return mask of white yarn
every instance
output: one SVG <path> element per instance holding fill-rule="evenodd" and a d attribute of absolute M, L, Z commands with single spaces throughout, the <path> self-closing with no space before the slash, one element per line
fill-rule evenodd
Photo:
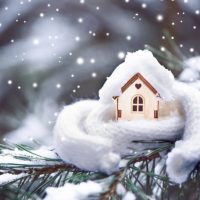
<path fill-rule="evenodd" d="M 180 183 L 186 180 L 188 175 L 200 159 L 200 133 L 198 133 L 200 129 L 200 92 L 197 90 L 183 83 L 175 82 L 173 90 L 176 97 L 182 105 L 185 111 L 185 119 L 180 116 L 170 116 L 157 121 L 151 120 L 117 121 L 113 120 L 114 110 L 113 104 L 103 104 L 96 100 L 89 100 L 81 101 L 65 107 L 59 115 L 54 129 L 55 135 L 55 147 L 57 152 L 64 161 L 71 163 L 85 170 L 100 171 L 105 172 L 109 174 L 118 169 L 120 157 L 127 153 L 130 147 L 132 146 L 131 141 L 136 140 L 160 140 L 164 139 L 169 140 L 176 140 L 183 137 L 183 140 L 176 142 L 175 148 L 169 154 L 167 161 L 167 171 L 170 178 L 174 181 Z M 182 134 L 184 129 L 184 134 Z"/>
<path fill-rule="evenodd" d="M 175 82 L 172 73 L 167 70 L 157 62 L 152 53 L 146 50 L 142 51 L 140 50 L 133 53 L 128 53 L 123 63 L 118 66 L 107 80 L 99 92 L 100 100 L 89 100 L 81 101 L 65 107 L 59 115 L 54 129 L 55 135 L 55 147 L 57 152 L 64 161 L 71 163 L 85 170 L 100 171 L 105 172 L 109 174 L 118 169 L 121 157 L 129 152 L 131 147 L 137 150 L 148 147 L 136 145 L 130 142 L 137 140 L 170 140 L 175 141 L 182 138 L 181 141 L 176 142 L 175 147 L 169 154 L 166 162 L 168 174 L 172 181 L 179 183 L 185 181 L 188 175 L 200 159 L 200 92 L 194 87 L 198 88 L 196 82 L 192 84 L 188 85 L 179 82 Z M 175 100 L 173 106 L 184 110 L 185 115 L 175 114 L 166 116 L 162 115 L 159 120 L 148 120 L 118 121 L 114 120 L 114 115 L 115 111 L 114 104 L 111 96 L 120 95 L 120 89 L 136 72 L 140 72 L 157 90 L 161 95 L 164 100 Z M 197 71 L 198 67 L 193 68 Z"/>
<path fill-rule="evenodd" d="M 185 181 L 192 170 L 200 160 L 200 104 L 200 93 L 199 91 L 184 84 L 179 84 L 179 87 L 175 88 L 178 95 L 182 102 L 183 106 L 185 110 L 185 126 L 183 136 L 183 140 L 176 142 L 175 147 L 168 155 L 167 164 L 167 170 L 168 174 L 172 181 L 179 183 L 181 183 Z M 181 86 L 182 90 L 178 90 Z"/>
<path fill-rule="evenodd" d="M 112 151 L 112 141 L 100 136 L 96 135 L 91 135 L 86 132 L 85 120 L 88 114 L 91 110 L 95 108 L 97 101 L 87 100 L 89 101 L 81 101 L 77 103 L 65 107 L 63 111 L 59 115 L 54 129 L 55 135 L 55 146 L 57 152 L 64 161 L 74 164 L 83 169 L 95 171 L 104 171 L 108 173 L 111 171 L 116 170 L 118 166 L 120 160 L 120 156 Z"/>

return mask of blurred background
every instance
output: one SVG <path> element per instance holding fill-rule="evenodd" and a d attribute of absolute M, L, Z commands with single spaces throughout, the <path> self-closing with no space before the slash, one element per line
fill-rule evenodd
<path fill-rule="evenodd" d="M 164 52 L 166 48 L 182 60 L 198 55 L 200 48 L 200 0 L 55 0 L 0 0 L 0 127 L 1 139 L 19 143 L 36 140 L 46 144 L 51 143 L 52 129 L 59 111 L 66 105 L 81 99 L 89 98 L 98 99 L 98 91 L 106 79 L 118 64 L 122 62 L 127 51 L 133 52 L 139 49 L 144 49 L 147 44 Z M 178 51 L 173 49 L 164 35 L 165 30 L 169 31 L 171 41 L 177 44 Z"/>

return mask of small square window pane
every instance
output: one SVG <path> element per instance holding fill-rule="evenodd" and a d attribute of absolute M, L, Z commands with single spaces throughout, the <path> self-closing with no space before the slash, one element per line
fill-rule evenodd
<path fill-rule="evenodd" d="M 135 104 L 133 107 L 133 111 L 137 111 L 137 106 Z"/>
<path fill-rule="evenodd" d="M 143 111 L 143 106 L 141 104 L 139 107 L 139 111 Z"/>

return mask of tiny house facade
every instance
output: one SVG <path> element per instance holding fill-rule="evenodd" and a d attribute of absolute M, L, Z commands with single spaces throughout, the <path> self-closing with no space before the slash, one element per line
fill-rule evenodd
<path fill-rule="evenodd" d="M 160 97 L 158 93 L 154 87 L 139 73 L 137 73 L 129 80 L 127 82 L 121 89 L 121 93 L 120 96 L 117 96 L 113 97 L 115 103 L 116 113 L 116 119 L 118 120 L 122 119 L 127 120 L 131 120 L 140 118 L 151 119 L 158 119 L 159 117 L 159 109 Z"/>

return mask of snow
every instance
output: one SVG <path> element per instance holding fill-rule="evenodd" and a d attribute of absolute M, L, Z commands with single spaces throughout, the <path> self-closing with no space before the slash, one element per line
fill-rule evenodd
<path fill-rule="evenodd" d="M 122 200 L 136 200 L 136 196 L 134 194 L 129 191 L 128 191 L 125 196 L 124 196 Z"/>
<path fill-rule="evenodd" d="M 30 138 L 35 137 L 33 138 L 38 139 L 42 136 L 49 135 L 49 132 L 47 128 L 41 123 L 41 119 L 32 114 L 30 114 L 23 122 L 22 120 L 22 124 L 20 128 L 13 131 L 9 133 L 8 132 L 7 138 L 12 142 L 18 143 L 19 140 L 22 144 L 23 143 L 27 142 Z M 47 138 L 46 138 L 47 140 L 49 139 Z M 23 138 L 22 136 L 23 134 Z"/>
<path fill-rule="evenodd" d="M 183 62 L 184 69 L 180 75 L 179 78 L 182 81 L 190 82 L 199 80 L 200 78 L 200 73 L 199 75 L 200 69 L 200 64 L 199 66 L 200 60 L 200 56 L 195 56 L 197 57 L 194 57 L 187 59 Z"/>
<path fill-rule="evenodd" d="M 66 200 L 66 198 L 69 200 L 87 200 L 90 194 L 91 195 L 97 194 L 103 191 L 101 185 L 92 181 L 87 181 L 89 182 L 83 182 L 77 185 L 75 185 L 70 183 L 66 183 L 63 187 L 56 188 L 50 187 L 46 189 L 47 195 L 44 199 L 45 200 L 58 200 L 56 199 L 62 200 Z"/>
<path fill-rule="evenodd" d="M 55 152 L 49 150 L 43 147 L 42 147 L 36 150 L 31 150 L 31 152 L 30 152 L 16 148 L 14 150 L 6 149 L 1 149 L 0 160 L 0 166 L 4 167 L 6 165 L 9 169 L 10 166 L 15 166 L 22 170 L 23 170 L 23 165 L 29 166 L 27 165 L 34 166 L 32 165 L 40 166 L 53 165 L 57 164 L 57 159 L 59 159 Z M 29 174 L 23 173 L 21 173 L 17 175 L 3 172 L 4 173 L 0 175 L 0 185 L 3 185 L 23 177 L 28 175 Z M 52 159 L 53 160 L 48 160 L 48 159 Z"/>
<path fill-rule="evenodd" d="M 133 76 L 138 72 L 144 76 L 147 81 L 151 83 L 154 88 L 156 89 L 163 99 L 167 100 L 171 100 L 173 97 L 171 90 L 174 82 L 174 78 L 172 73 L 168 70 L 161 66 L 151 52 L 147 50 L 139 50 L 137 51 L 132 53 L 128 53 L 126 56 L 125 61 L 116 68 L 111 75 L 107 80 L 99 92 L 100 101 L 103 103 L 112 103 L 112 97 L 115 96 L 119 96 L 121 87 Z"/>
<path fill-rule="evenodd" d="M 164 184 L 163 181 L 158 179 L 157 182 L 159 184 L 155 184 L 153 188 L 153 193 L 152 197 L 154 197 L 151 199 L 161 199 L 162 192 L 162 188 Z M 156 174 L 161 175 L 163 170 L 165 167 L 166 160 L 166 156 L 165 156 L 156 164 L 154 172 Z"/>
<path fill-rule="evenodd" d="M 52 143 L 52 129 L 47 122 L 50 121 L 55 121 L 55 116 L 53 115 L 57 110 L 57 106 L 55 102 L 50 99 L 51 98 L 47 99 L 45 98 L 41 104 L 41 100 L 40 97 L 35 105 L 34 103 L 34 108 L 28 109 L 26 115 L 24 119 L 20 116 L 7 118 L 9 119 L 6 120 L 9 121 L 11 126 L 16 127 L 16 129 L 12 128 L 12 131 L 7 133 L 6 135 L 6 139 L 11 143 L 20 144 L 32 144 L 33 140 L 38 142 L 39 143 L 47 145 L 51 145 Z M 33 87 L 35 85 L 37 83 L 33 83 Z M 31 108 L 32 104 L 28 106 Z M 44 96 L 46 96 L 47 96 L 45 92 Z"/>
<path fill-rule="evenodd" d="M 5 184 L 9 183 L 13 181 L 23 177 L 27 175 L 24 173 L 20 173 L 22 174 L 17 175 L 6 173 L 1 175 L 0 176 L 0 184 L 1 186 Z"/>
<path fill-rule="evenodd" d="M 126 191 L 126 190 L 122 184 L 120 183 L 119 183 L 116 188 L 116 192 L 117 194 L 122 196 L 125 195 Z"/>
<path fill-rule="evenodd" d="M 126 191 L 126 190 L 122 184 L 120 182 L 117 186 L 116 191 L 117 195 L 121 197 L 120 199 L 125 200 L 135 200 L 136 198 L 136 197 L 132 192 L 128 191 Z"/>
<path fill-rule="evenodd" d="M 16 148 L 14 150 L 4 149 L 1 150 L 0 159 L 0 165 L 6 166 L 4 165 L 7 165 L 8 166 L 13 163 L 17 165 L 19 164 L 26 165 L 39 165 L 43 166 L 47 164 L 48 161 L 48 165 L 55 165 L 58 158 L 58 157 L 55 153 L 55 152 L 49 150 L 43 147 L 42 147 L 36 150 L 31 150 L 31 152 L 26 151 L 24 150 L 20 150 Z M 51 161 L 47 159 L 52 159 Z M 0 175 L 0 179 L 1 177 L 3 175 Z M 24 158 L 26 159 L 23 159 Z"/>
<path fill-rule="evenodd" d="M 179 76 L 181 81 L 185 81 L 190 82 L 197 80 L 198 80 L 199 76 L 199 75 L 196 70 L 190 69 L 192 68 L 188 68 L 184 70 L 183 71 L 180 75 L 181 76 Z"/>
<path fill-rule="evenodd" d="M 24 169 L 24 165 L 32 167 L 33 166 L 43 167 L 47 165 L 49 166 L 52 165 L 58 164 L 59 159 L 57 155 L 52 151 L 44 147 L 40 147 L 39 149 L 33 150 L 28 151 L 16 148 L 11 150 L 12 149 L 1 149 L 0 160 L 0 165 L 3 170 L 6 166 L 9 170 L 9 167 L 16 167 L 22 171 L 25 170 L 26 172 L 26 169 Z M 8 173 L 6 173 L 3 171 L 1 172 L 4 174 L 0 174 L 0 185 L 3 185 L 23 177 L 29 175 L 29 174 L 21 172 L 21 173 L 17 175 Z"/>

